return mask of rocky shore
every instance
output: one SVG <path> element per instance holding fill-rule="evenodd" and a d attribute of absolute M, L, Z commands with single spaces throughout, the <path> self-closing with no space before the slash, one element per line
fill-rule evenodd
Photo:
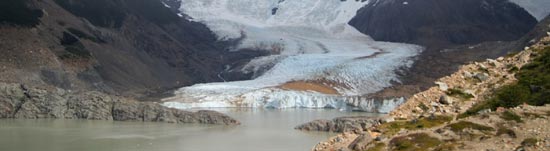
<path fill-rule="evenodd" d="M 550 32 L 547 36 L 535 44 L 516 54 L 480 62 L 475 62 L 461 67 L 458 72 L 440 79 L 436 82 L 436 86 L 412 96 L 403 104 L 377 123 L 359 125 L 363 127 L 345 131 L 337 136 L 316 145 L 312 150 L 319 151 L 329 151 L 366 150 L 371 151 L 394 150 L 480 150 L 485 151 L 508 150 L 550 150 L 550 110 L 550 105 L 544 105 L 534 106 L 525 104 L 514 107 L 478 110 L 474 113 L 470 113 L 474 109 L 487 104 L 501 88 L 518 83 L 518 75 L 523 68 L 533 68 L 533 63 L 536 58 L 541 63 L 541 52 L 550 51 Z M 335 121 L 319 120 L 298 127 L 297 129 L 305 130 L 336 131 Z M 545 88 L 535 85 L 530 86 L 531 93 L 540 92 Z M 358 127 L 348 122 L 346 127 Z"/>
<path fill-rule="evenodd" d="M 33 88 L 18 84 L 0 83 L 0 118 L 35 119 L 44 118 L 67 119 L 111 120 L 120 121 L 166 122 L 169 123 L 191 123 L 212 124 L 235 125 L 241 124 L 238 121 L 226 115 L 213 111 L 202 111 L 192 112 L 167 108 L 156 103 L 152 102 L 140 102 L 126 98 L 108 95 L 103 93 L 93 91 L 78 93 L 60 89 L 47 89 Z"/>
<path fill-rule="evenodd" d="M 332 120 L 315 120 L 295 127 L 295 129 L 305 131 L 314 131 L 335 132 L 360 132 L 364 131 L 368 128 L 381 123 L 383 120 L 379 118 L 368 117 L 364 116 L 357 116 L 355 117 L 339 117 Z"/>

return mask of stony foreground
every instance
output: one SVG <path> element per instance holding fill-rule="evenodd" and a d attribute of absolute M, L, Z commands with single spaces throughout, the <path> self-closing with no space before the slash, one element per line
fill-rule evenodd
<path fill-rule="evenodd" d="M 140 102 L 120 97 L 107 95 L 99 92 L 94 92 L 72 93 L 63 89 L 49 90 L 34 88 L 28 88 L 24 85 L 14 84 L 0 83 L 0 118 L 35 119 L 43 118 L 72 119 L 106 120 L 125 121 L 161 122 L 176 123 L 191 123 L 212 124 L 239 125 L 238 121 L 226 115 L 213 111 L 205 111 L 191 112 L 167 108 L 152 102 Z"/>
<path fill-rule="evenodd" d="M 449 76 L 442 78 L 436 82 L 437 86 L 415 95 L 408 99 L 406 103 L 399 107 L 378 123 L 374 123 L 368 126 L 370 122 L 361 122 L 363 127 L 347 131 L 315 146 L 312 150 L 319 151 L 325 151 L 366 150 L 371 151 L 394 150 L 416 151 L 431 150 L 460 150 L 497 151 L 550 150 L 550 105 L 542 106 L 532 106 L 525 104 L 510 108 L 504 108 L 500 107 L 495 110 L 487 109 L 479 111 L 474 114 L 465 114 L 470 109 L 478 105 L 482 105 L 494 95 L 500 88 L 510 84 L 517 83 L 516 72 L 532 61 L 535 57 L 539 56 L 543 49 L 547 51 L 550 46 L 550 37 L 545 37 L 538 43 L 517 54 L 462 66 L 459 71 Z M 332 131 L 335 120 L 331 121 L 318 120 L 300 127 L 303 130 L 309 130 Z M 532 86 L 532 91 L 539 91 L 537 86 Z M 353 121 L 369 121 L 366 119 Z M 347 124 L 354 125 L 352 121 Z"/>

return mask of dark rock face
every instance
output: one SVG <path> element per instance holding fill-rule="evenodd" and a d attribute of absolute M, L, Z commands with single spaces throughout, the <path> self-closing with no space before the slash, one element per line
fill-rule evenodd
<path fill-rule="evenodd" d="M 28 27 L 33 27 L 39 24 L 40 22 L 40 18 L 43 14 L 41 10 L 31 8 L 27 6 L 27 4 L 28 0 L 4 0 L 0 1 L 0 25 L 3 24 L 14 25 Z"/>
<path fill-rule="evenodd" d="M 32 88 L 28 89 L 18 84 L 10 84 L 0 83 L 0 118 L 14 118 L 27 119 L 50 118 L 73 119 L 104 120 L 129 121 L 157 122 L 180 123 L 224 124 L 225 125 L 237 125 L 240 123 L 232 118 L 223 114 L 212 111 L 205 111 L 191 112 L 167 108 L 156 103 L 148 102 L 140 102 L 112 96 L 97 92 L 88 92 L 79 94 L 69 93 L 64 90 L 60 89 L 53 91 Z"/>
<path fill-rule="evenodd" d="M 230 47 L 237 41 L 225 42 L 218 41 L 216 36 L 203 24 L 191 21 L 182 13 L 183 17 L 178 16 L 179 0 L 96 0 L 92 1 L 84 0 L 9 0 L 0 2 L 0 49 L 3 53 L 0 58 L 0 82 L 13 82 L 36 86 L 54 86 L 69 90 L 78 91 L 88 90 L 139 98 L 197 83 L 223 81 L 217 75 L 224 70 L 225 66 L 238 62 L 244 62 L 262 54 L 257 53 L 229 52 L 226 48 Z M 24 19 L 33 19 L 29 24 L 32 28 L 18 28 L 23 25 L 7 17 L 19 14 Z M 29 15 L 34 9 L 46 15 L 40 17 Z M 237 73 L 233 79 L 239 79 L 243 77 Z"/>
<path fill-rule="evenodd" d="M 358 116 L 356 117 L 339 117 L 332 120 L 317 120 L 303 124 L 299 126 L 298 126 L 294 128 L 298 130 L 309 131 L 315 131 L 338 132 L 361 132 L 372 126 L 380 123 L 380 119 L 370 117 Z"/>
<path fill-rule="evenodd" d="M 380 41 L 401 42 L 419 44 L 425 46 L 444 46 L 458 44 L 475 44 L 487 41 L 507 41 L 516 40 L 528 32 L 537 24 L 537 20 L 522 8 L 506 0 L 396 0 L 376 0 L 359 10 L 354 18 L 348 23 L 363 33 L 369 35 L 374 39 Z"/>

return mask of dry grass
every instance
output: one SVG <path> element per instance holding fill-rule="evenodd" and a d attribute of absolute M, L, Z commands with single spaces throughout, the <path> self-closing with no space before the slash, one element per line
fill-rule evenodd
<path fill-rule="evenodd" d="M 323 83 L 304 81 L 293 81 L 295 82 L 291 82 L 281 85 L 280 88 L 285 89 L 291 90 L 306 91 L 312 91 L 322 93 L 324 94 L 339 95 L 338 91 L 332 87 L 324 84 Z"/>

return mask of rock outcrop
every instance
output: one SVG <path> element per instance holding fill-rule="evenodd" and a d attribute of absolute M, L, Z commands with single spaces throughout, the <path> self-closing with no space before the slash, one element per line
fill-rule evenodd
<path fill-rule="evenodd" d="M 459 44 L 476 44 L 487 41 L 511 41 L 519 38 L 528 32 L 537 24 L 537 20 L 521 7 L 506 0 L 463 0 L 459 1 L 453 0 L 376 0 L 363 7 L 349 23 L 360 31 L 370 36 L 375 40 L 384 41 L 412 43 L 429 47 L 434 46 L 445 46 Z"/>
<path fill-rule="evenodd" d="M 239 125 L 238 121 L 226 115 L 213 111 L 205 111 L 191 112 L 167 108 L 156 103 L 152 102 L 139 102 L 121 97 L 112 96 L 98 92 L 93 92 L 73 93 L 62 89 L 50 90 L 51 91 L 35 88 L 28 88 L 20 84 L 12 84 L 0 83 L 0 118 L 38 119 L 43 118 L 104 120 L 129 121 L 157 122 L 180 123 L 224 124 L 227 125 Z"/>
<path fill-rule="evenodd" d="M 397 121 L 389 121 L 367 128 L 361 132 L 343 133 L 316 145 L 313 150 L 319 151 L 332 150 L 476 150 L 544 150 L 550 147 L 550 134 L 548 124 L 550 120 L 550 105 L 531 106 L 526 103 L 507 107 L 499 106 L 495 109 L 486 109 L 486 105 L 491 103 L 495 96 L 503 92 L 499 88 L 516 84 L 519 78 L 520 82 L 527 77 L 520 76 L 524 72 L 544 72 L 539 70 L 531 70 L 536 66 L 541 66 L 541 60 L 547 60 L 546 54 L 550 48 L 550 33 L 535 44 L 516 54 L 510 55 L 493 60 L 489 59 L 482 62 L 476 62 L 462 66 L 458 72 L 438 80 L 437 85 L 408 99 L 409 100 L 388 115 Z M 529 87 L 533 92 L 540 91 L 540 87 Z M 474 110 L 475 114 L 469 113 Z"/>
<path fill-rule="evenodd" d="M 336 118 L 332 120 L 315 120 L 298 126 L 294 128 L 298 130 L 309 131 L 314 131 L 337 132 L 361 132 L 367 130 L 367 128 L 380 123 L 381 121 L 380 119 L 371 117 L 363 116 L 356 116 L 352 117 L 342 117 Z"/>

